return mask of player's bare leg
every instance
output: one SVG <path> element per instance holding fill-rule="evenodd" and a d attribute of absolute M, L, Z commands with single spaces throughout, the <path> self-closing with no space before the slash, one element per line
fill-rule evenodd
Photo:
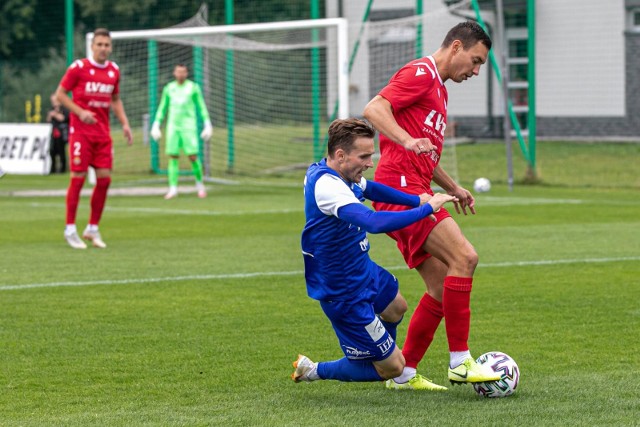
<path fill-rule="evenodd" d="M 491 381 L 499 379 L 491 370 L 476 364 L 469 351 L 468 342 L 470 323 L 470 298 L 473 275 L 478 262 L 478 256 L 472 245 L 464 236 L 458 225 L 450 217 L 442 220 L 431 232 L 424 247 L 427 252 L 447 265 L 448 271 L 443 283 L 442 300 L 442 309 L 445 319 L 446 330 L 450 353 L 449 379 L 453 383 L 478 382 Z"/>

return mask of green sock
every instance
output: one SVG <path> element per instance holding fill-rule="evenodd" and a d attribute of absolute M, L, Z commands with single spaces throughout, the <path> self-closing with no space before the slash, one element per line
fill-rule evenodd
<path fill-rule="evenodd" d="M 178 183 L 179 173 L 179 159 L 170 158 L 168 164 L 168 181 L 170 187 L 177 187 Z"/>
<path fill-rule="evenodd" d="M 193 173 L 197 182 L 202 182 L 203 175 L 202 166 L 201 162 L 199 158 L 195 158 L 197 159 L 191 163 Z"/>

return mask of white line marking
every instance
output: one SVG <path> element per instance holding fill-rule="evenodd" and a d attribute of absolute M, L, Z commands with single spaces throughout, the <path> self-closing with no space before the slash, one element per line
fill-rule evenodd
<path fill-rule="evenodd" d="M 206 280 L 239 279 L 257 277 L 280 276 L 288 276 L 303 275 L 303 271 L 283 271 L 281 272 L 266 272 L 223 274 L 180 276 L 157 278 L 146 278 L 114 280 L 83 281 L 73 282 L 61 282 L 41 283 L 18 285 L 0 285 L 0 291 L 40 288 L 67 287 L 102 285 L 112 285 L 135 284 L 166 282 L 176 282 L 192 280 Z M 640 261 L 640 256 L 634 256 L 630 257 L 596 258 L 553 260 L 523 261 L 479 264 L 478 267 L 487 268 L 496 268 L 522 266 L 557 265 L 562 264 L 585 263 L 600 263 L 634 261 Z M 402 270 L 408 268 L 405 266 L 395 266 L 386 268 L 389 270 Z"/>
<path fill-rule="evenodd" d="M 275 209 L 267 210 L 245 211 L 220 211 L 189 209 L 175 209 L 157 208 L 135 207 L 105 207 L 105 211 L 122 212 L 136 212 L 178 215 L 191 215 L 214 216 L 233 216 L 250 215 L 273 214 L 282 214 L 304 212 L 304 208 L 288 209 Z M 44 203 L 34 202 L 29 205 L 33 207 L 58 207 L 62 208 L 66 205 L 55 203 Z"/>

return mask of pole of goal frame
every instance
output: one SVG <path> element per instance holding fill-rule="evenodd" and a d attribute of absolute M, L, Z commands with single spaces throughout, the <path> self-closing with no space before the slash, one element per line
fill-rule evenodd
<path fill-rule="evenodd" d="M 155 118 L 156 110 L 158 104 L 157 100 L 158 88 L 158 62 L 157 43 L 154 39 L 147 42 L 148 56 L 147 66 L 148 80 L 148 89 L 149 99 L 148 109 L 150 116 L 149 122 L 152 124 Z M 151 138 L 150 137 L 151 169 L 153 173 L 160 173 L 159 160 L 159 149 L 158 142 Z"/>
<path fill-rule="evenodd" d="M 73 25 L 74 16 L 73 5 L 73 0 L 65 0 L 65 24 L 66 46 L 66 55 L 67 65 L 69 65 L 73 62 L 74 56 L 74 48 Z"/>
<path fill-rule="evenodd" d="M 319 50 L 317 47 L 313 47 L 311 51 L 312 69 L 312 109 L 313 131 L 313 160 L 317 161 L 321 159 L 323 154 L 323 150 L 320 144 L 320 91 Z M 311 0 L 310 9 L 311 19 L 319 19 L 319 0 Z M 312 31 L 312 42 L 315 44 L 318 40 L 318 30 L 314 28 Z"/>
<path fill-rule="evenodd" d="M 195 82 L 199 85 L 204 98 L 206 95 L 204 84 L 203 48 L 200 46 L 193 47 L 194 77 Z M 208 156 L 204 155 L 209 151 L 205 148 L 203 139 L 198 137 L 199 143 L 199 152 L 198 156 L 204 168 L 205 176 L 210 176 Z M 198 127 L 198 135 L 200 135 L 202 128 Z"/>
<path fill-rule="evenodd" d="M 415 56 L 418 58 L 423 56 L 423 21 L 422 17 L 423 13 L 423 0 L 416 0 L 416 15 L 421 17 L 417 25 L 416 32 L 415 52 Z"/>
<path fill-rule="evenodd" d="M 508 85 L 509 79 L 509 69 L 507 63 L 508 42 L 505 33 L 504 17 L 503 0 L 496 0 L 496 19 L 497 37 L 500 41 L 502 48 L 500 55 L 500 62 L 502 70 L 502 88 L 504 99 L 504 111 L 503 128 L 507 165 L 507 179 L 509 191 L 513 191 L 513 185 L 514 181 L 513 172 L 511 130 L 510 122 L 507 118 L 509 115 L 508 103 L 509 91 Z"/>
<path fill-rule="evenodd" d="M 226 109 L 227 119 L 228 141 L 228 153 L 227 168 L 228 172 L 233 172 L 234 166 L 234 156 L 235 152 L 234 143 L 234 112 L 235 108 L 234 79 L 234 55 L 232 50 L 226 50 Z M 233 0 L 225 0 L 225 22 L 228 26 L 234 23 L 234 13 Z"/>
<path fill-rule="evenodd" d="M 528 48 L 528 63 L 527 67 L 528 85 L 528 127 L 529 147 L 530 163 L 532 170 L 533 176 L 536 176 L 536 89 L 535 58 L 536 54 L 535 49 L 535 42 L 536 36 L 535 27 L 536 23 L 535 18 L 535 0 L 528 0 L 527 5 Z"/>

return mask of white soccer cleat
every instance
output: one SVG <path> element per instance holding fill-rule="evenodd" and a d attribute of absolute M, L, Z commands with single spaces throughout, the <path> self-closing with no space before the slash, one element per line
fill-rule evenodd
<path fill-rule="evenodd" d="M 315 380 L 317 378 L 311 378 L 310 375 L 317 369 L 316 364 L 307 357 L 303 355 L 299 354 L 297 360 L 293 362 L 293 366 L 296 370 L 290 375 L 294 382 L 310 382 Z"/>
<path fill-rule="evenodd" d="M 77 249 L 86 249 L 87 245 L 81 240 L 77 232 L 75 231 L 68 233 L 65 230 L 64 235 L 64 237 L 67 242 L 72 248 Z"/>
<path fill-rule="evenodd" d="M 206 189 L 203 183 L 201 182 L 196 182 L 197 196 L 200 198 L 206 198 L 207 194 Z"/>
<path fill-rule="evenodd" d="M 170 189 L 168 193 L 164 196 L 164 199 L 167 200 L 172 199 L 178 196 L 178 194 L 177 189 Z"/>
<path fill-rule="evenodd" d="M 85 230 L 82 237 L 87 240 L 91 242 L 93 247 L 100 248 L 106 248 L 107 246 L 105 242 L 103 241 L 99 232 L 100 231 L 93 231 Z"/>

